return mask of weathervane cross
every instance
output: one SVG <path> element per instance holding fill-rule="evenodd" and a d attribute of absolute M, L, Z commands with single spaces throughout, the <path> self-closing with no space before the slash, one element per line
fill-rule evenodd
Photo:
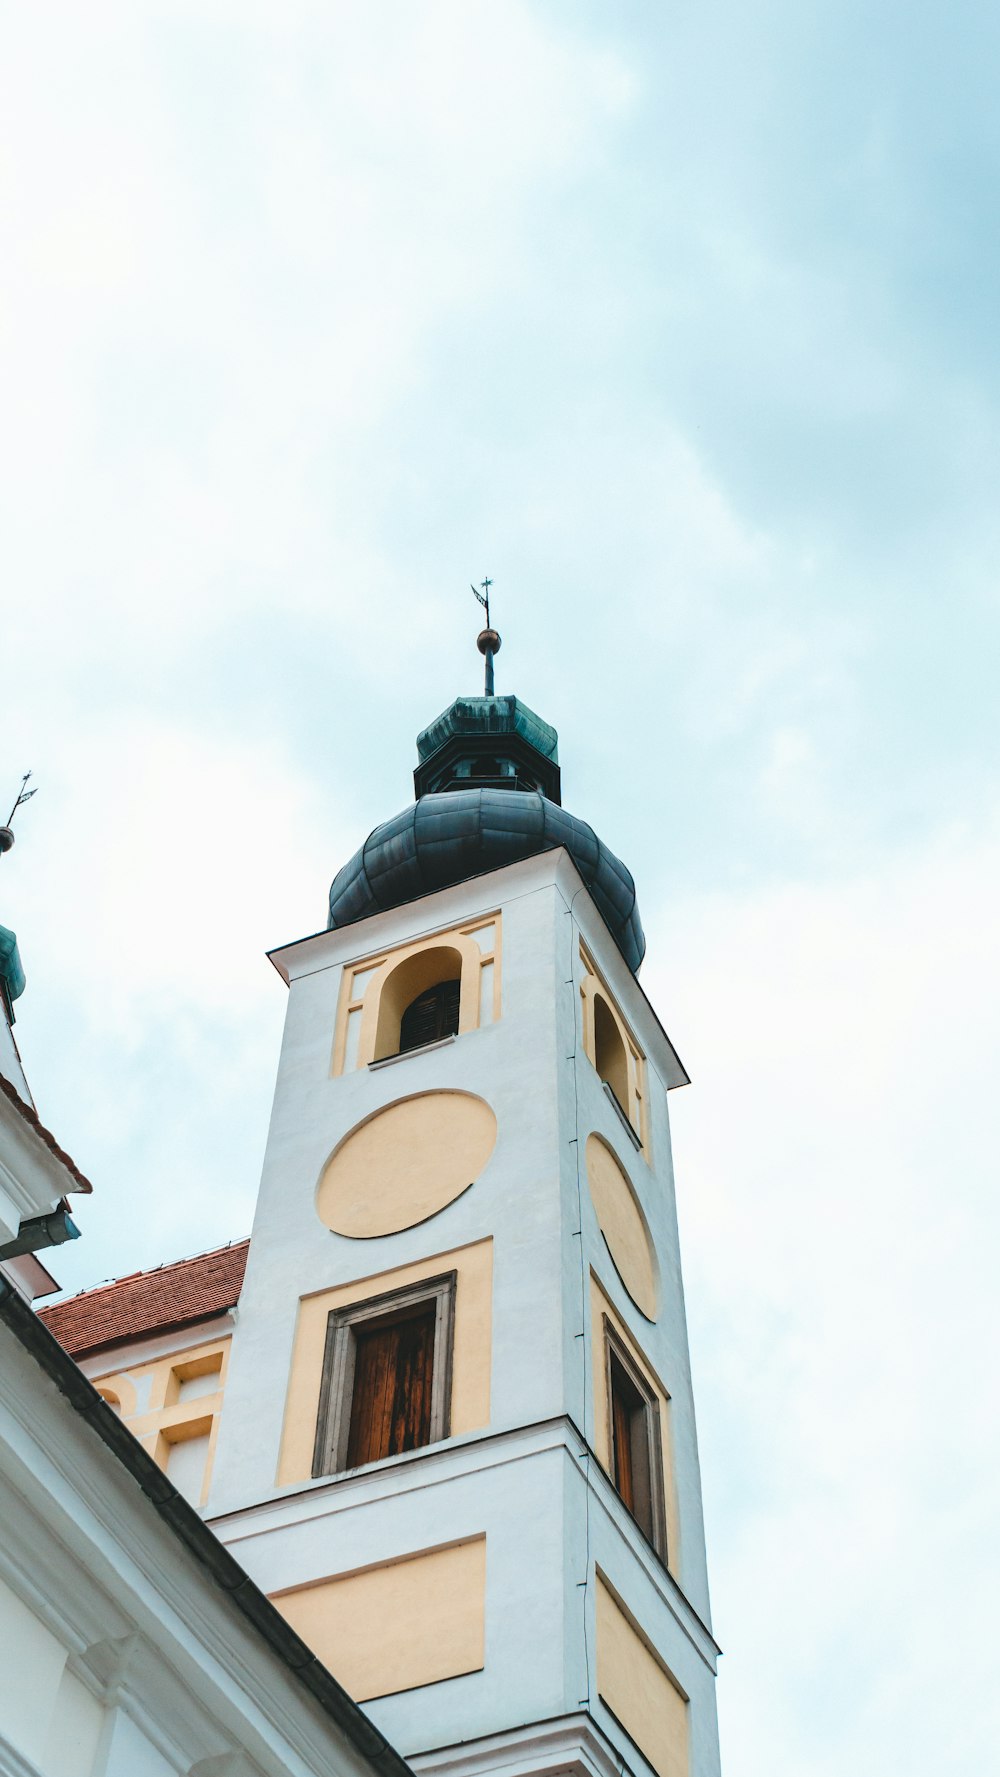
<path fill-rule="evenodd" d="M 480 584 L 480 589 L 472 585 L 474 596 L 485 609 L 486 626 L 477 639 L 477 645 L 485 660 L 485 695 L 491 698 L 494 694 L 494 657 L 501 644 L 500 637 L 492 628 L 489 605 L 489 592 L 494 581 L 487 575 Z"/>
<path fill-rule="evenodd" d="M 0 825 L 0 856 L 6 853 L 14 846 L 15 838 L 11 825 L 18 808 L 32 798 L 37 790 L 37 786 L 28 789 L 28 784 L 32 774 L 30 770 L 23 775 L 21 784 L 6 824 Z"/>
<path fill-rule="evenodd" d="M 487 576 L 480 584 L 482 589 L 480 592 L 473 584 L 472 589 L 476 598 L 485 609 L 486 615 L 486 628 L 491 627 L 489 605 L 489 590 L 493 583 L 492 579 Z"/>
<path fill-rule="evenodd" d="M 7 827 L 9 828 L 18 807 L 30 800 L 37 792 L 37 786 L 27 790 L 27 784 L 33 774 L 30 770 L 24 774 L 19 791 L 7 822 Z"/>

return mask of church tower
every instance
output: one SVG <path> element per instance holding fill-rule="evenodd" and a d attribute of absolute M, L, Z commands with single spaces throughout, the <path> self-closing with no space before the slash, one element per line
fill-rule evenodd
<path fill-rule="evenodd" d="M 562 808 L 556 732 L 516 697 L 492 693 L 496 632 L 483 631 L 488 695 L 458 699 L 419 736 L 414 804 L 376 828 L 331 886 L 327 929 L 271 953 L 290 995 L 257 1209 L 233 1334 L 205 1510 L 215 1532 L 415 1770 L 460 1777 L 503 1771 L 715 1777 L 719 1764 L 704 1533 L 670 1148 L 668 1093 L 687 1076 L 637 977 L 645 948 L 631 875 L 586 823 Z"/>

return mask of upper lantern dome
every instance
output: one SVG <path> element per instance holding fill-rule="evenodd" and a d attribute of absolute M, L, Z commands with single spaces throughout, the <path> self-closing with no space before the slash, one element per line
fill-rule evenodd
<path fill-rule="evenodd" d="M 515 696 L 489 696 L 459 698 L 417 737 L 418 765 L 414 773 L 414 787 L 418 798 L 427 793 L 487 786 L 507 790 L 538 790 L 555 804 L 561 803 L 557 731 Z"/>

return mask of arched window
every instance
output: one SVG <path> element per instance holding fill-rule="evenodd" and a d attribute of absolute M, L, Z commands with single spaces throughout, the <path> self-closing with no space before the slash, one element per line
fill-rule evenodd
<path fill-rule="evenodd" d="M 627 1118 L 629 1117 L 629 1079 L 628 1058 L 624 1042 L 613 1014 L 601 994 L 594 994 L 594 1009 L 595 1065 L 600 1078 L 609 1086 L 619 1106 Z"/>
<path fill-rule="evenodd" d="M 408 957 L 390 972 L 383 983 L 379 998 L 374 1060 L 382 1059 L 409 1051 L 445 1036 L 457 1034 L 460 1020 L 461 980 L 463 965 L 463 954 L 451 945 L 436 945 Z"/>
<path fill-rule="evenodd" d="M 461 984 L 460 977 L 441 982 L 419 994 L 404 1010 L 400 1023 L 399 1054 L 403 1053 L 458 1033 Z"/>
<path fill-rule="evenodd" d="M 500 915 L 482 916 L 459 928 L 345 967 L 333 1052 L 333 1075 L 344 1074 L 492 1024 L 500 1016 L 501 928 Z"/>
<path fill-rule="evenodd" d="M 120 1398 L 117 1393 L 109 1388 L 99 1387 L 98 1392 L 105 1402 L 119 1418 L 122 1416 L 122 1407 Z"/>
<path fill-rule="evenodd" d="M 648 1159 L 649 1123 L 647 1102 L 645 1057 L 582 941 L 579 955 L 585 973 L 580 985 L 583 1048 L 621 1114 L 635 1146 L 645 1148 Z"/>

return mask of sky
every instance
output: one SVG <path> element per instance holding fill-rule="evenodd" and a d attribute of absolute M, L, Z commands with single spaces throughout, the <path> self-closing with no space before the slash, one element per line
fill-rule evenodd
<path fill-rule="evenodd" d="M 11 16 L 0 66 L 0 553 L 4 594 L 0 785 L 11 801 L 25 769 L 38 785 L 0 872 L 0 920 L 17 931 L 28 981 L 15 1028 L 41 1115 L 97 1187 L 52 1269 L 72 1289 L 244 1235 L 252 1218 L 285 1000 L 265 950 L 324 925 L 328 882 L 373 826 L 409 801 L 415 733 L 480 676 L 471 581 L 492 575 L 499 678 L 559 728 L 564 798 L 633 868 L 650 948 L 641 978 L 693 1077 L 671 1101 L 716 1632 L 725 1649 L 719 1695 L 725 1777 L 876 1777 L 990 1769 L 1000 1729 L 991 1639 L 997 1583 L 996 1088 L 1000 1009 L 998 720 L 1000 401 L 998 205 L 1000 15 L 994 6 L 768 0 L 651 6 L 465 0 L 45 5 Z"/>

